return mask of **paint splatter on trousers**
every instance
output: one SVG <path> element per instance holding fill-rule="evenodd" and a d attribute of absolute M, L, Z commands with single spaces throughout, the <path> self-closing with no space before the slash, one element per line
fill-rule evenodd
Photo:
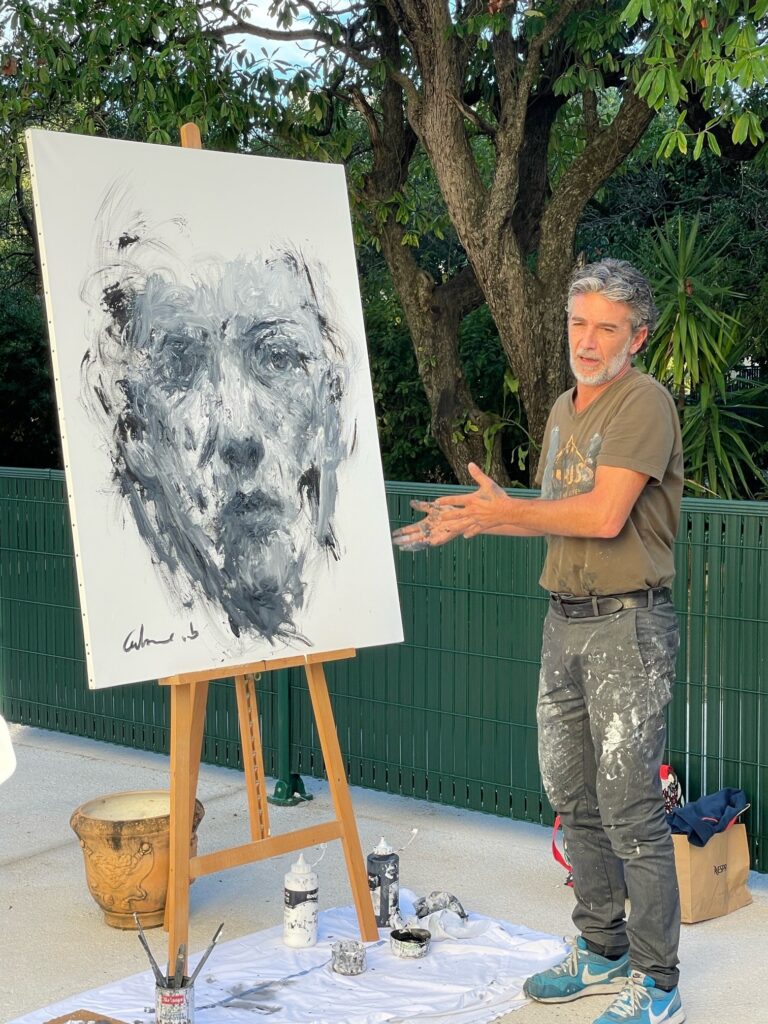
<path fill-rule="evenodd" d="M 666 739 L 665 707 L 671 696 L 679 638 L 677 618 L 671 602 L 648 609 L 630 609 L 609 615 L 580 619 L 568 618 L 552 607 L 545 620 L 538 705 L 539 755 L 543 782 L 551 804 L 561 817 L 574 875 L 574 923 L 594 951 L 613 956 L 630 949 L 631 966 L 649 975 L 665 989 L 677 985 L 680 909 L 672 840 L 665 817 L 659 774 Z M 632 907 L 628 918 L 624 917 L 627 896 Z"/>

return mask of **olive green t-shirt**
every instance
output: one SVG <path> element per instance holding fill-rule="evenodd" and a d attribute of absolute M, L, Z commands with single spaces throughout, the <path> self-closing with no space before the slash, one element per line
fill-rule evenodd
<path fill-rule="evenodd" d="M 559 396 L 547 420 L 537 481 L 544 499 L 559 499 L 592 490 L 596 470 L 600 465 L 625 468 L 650 476 L 619 535 L 611 539 L 548 536 L 548 550 L 540 582 L 547 591 L 578 596 L 612 594 L 669 585 L 674 577 L 673 544 L 678 527 L 683 478 L 682 444 L 677 413 L 670 393 L 651 377 L 631 367 L 584 410 L 576 413 L 573 402 L 574 388 Z"/>

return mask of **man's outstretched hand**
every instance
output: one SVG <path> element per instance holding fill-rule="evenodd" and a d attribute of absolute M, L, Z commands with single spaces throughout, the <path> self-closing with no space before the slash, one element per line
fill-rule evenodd
<path fill-rule="evenodd" d="M 470 463 L 467 470 L 478 485 L 477 490 L 465 495 L 444 496 L 433 501 L 412 501 L 411 506 L 416 510 L 425 513 L 425 517 L 420 521 L 393 531 L 393 541 L 396 546 L 413 551 L 441 545 L 460 536 L 470 538 L 509 522 L 510 500 L 503 490 L 474 463 Z"/>

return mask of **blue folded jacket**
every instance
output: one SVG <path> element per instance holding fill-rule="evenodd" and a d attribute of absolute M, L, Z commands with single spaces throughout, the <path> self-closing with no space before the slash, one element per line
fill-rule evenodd
<path fill-rule="evenodd" d="M 724 788 L 715 793 L 703 796 L 698 800 L 670 812 L 666 817 L 673 834 L 687 834 L 690 844 L 703 847 L 714 834 L 725 830 L 731 822 L 745 810 L 748 804 L 745 792 L 741 789 Z"/>

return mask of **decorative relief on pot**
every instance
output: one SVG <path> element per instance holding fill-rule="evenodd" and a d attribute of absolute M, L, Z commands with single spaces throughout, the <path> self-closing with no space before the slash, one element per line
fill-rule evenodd
<path fill-rule="evenodd" d="M 89 891 L 104 913 L 107 923 L 115 928 L 135 929 L 132 913 L 137 912 L 144 928 L 162 925 L 168 884 L 170 813 L 168 791 L 140 791 L 118 793 L 92 800 L 78 808 L 72 815 L 70 824 L 80 840 Z M 199 799 L 196 804 L 189 852 L 194 856 L 197 847 L 196 830 L 205 813 Z"/>
<path fill-rule="evenodd" d="M 105 852 L 81 839 L 80 843 L 90 868 L 86 872 L 89 890 L 99 904 L 129 914 L 142 911 L 143 907 L 138 905 L 147 900 L 149 895 L 142 883 L 150 873 L 154 865 L 154 852 L 152 844 L 145 841 L 131 844 L 134 848 L 130 849 L 129 842 L 124 843 L 121 851 L 109 849 Z"/>

